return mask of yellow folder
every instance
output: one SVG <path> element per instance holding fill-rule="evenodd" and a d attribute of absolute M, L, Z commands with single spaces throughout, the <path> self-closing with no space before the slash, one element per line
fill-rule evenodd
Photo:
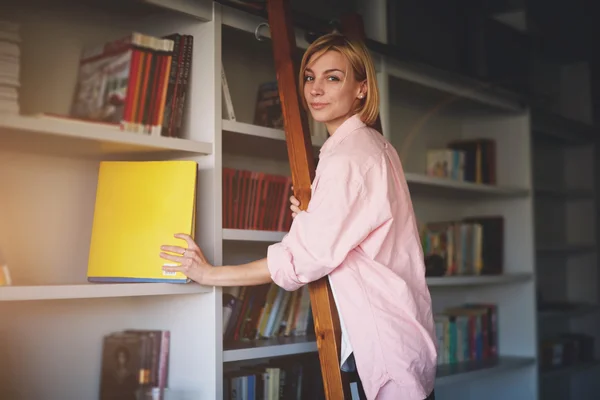
<path fill-rule="evenodd" d="M 104 161 L 100 163 L 88 265 L 88 282 L 169 282 L 186 283 L 190 280 L 181 273 L 172 274 L 162 271 L 162 265 L 171 261 L 163 259 L 159 256 L 161 244 L 170 244 L 187 248 L 185 241 L 172 236 L 176 233 L 186 233 L 193 237 L 195 228 L 195 213 L 197 178 L 197 163 L 192 161 Z"/>

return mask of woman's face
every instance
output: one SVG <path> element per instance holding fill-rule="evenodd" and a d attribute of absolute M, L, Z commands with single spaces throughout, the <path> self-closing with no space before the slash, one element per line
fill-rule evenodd
<path fill-rule="evenodd" d="M 309 59 L 305 73 L 304 95 L 312 116 L 316 121 L 325 123 L 331 135 L 350 115 L 355 108 L 355 102 L 359 102 L 359 95 L 366 95 L 366 85 L 356 81 L 353 71 L 345 57 L 337 51 L 328 51 L 315 60 Z"/>

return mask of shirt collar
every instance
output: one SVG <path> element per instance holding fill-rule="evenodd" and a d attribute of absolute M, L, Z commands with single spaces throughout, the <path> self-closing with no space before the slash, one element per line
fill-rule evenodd
<path fill-rule="evenodd" d="M 320 150 L 320 154 L 324 154 L 332 151 L 335 147 L 338 144 L 342 141 L 354 131 L 358 129 L 366 126 L 358 114 L 354 114 L 354 115 L 345 120 L 324 143 Z"/>

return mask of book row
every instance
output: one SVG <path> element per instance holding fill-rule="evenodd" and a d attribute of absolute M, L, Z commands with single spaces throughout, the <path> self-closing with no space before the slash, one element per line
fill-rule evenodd
<path fill-rule="evenodd" d="M 425 259 L 427 276 L 476 275 L 494 275 L 503 273 L 503 250 L 504 218 L 500 216 L 472 216 L 461 220 L 451 221 L 430 222 L 422 225 L 420 235 Z"/>
<path fill-rule="evenodd" d="M 129 35 L 100 45 L 91 45 L 84 48 L 80 60 L 77 82 L 69 117 L 86 120 L 120 125 L 123 130 L 154 135 L 179 136 L 183 117 L 183 112 L 189 80 L 193 48 L 193 36 L 175 33 L 161 38 L 134 32 Z"/>
<path fill-rule="evenodd" d="M 100 400 L 125 399 L 131 399 L 140 398 L 139 393 L 149 393 L 163 390 L 167 387 L 169 368 L 170 340 L 170 331 L 158 330 L 125 330 L 105 335 L 103 341 L 100 387 Z"/>
<path fill-rule="evenodd" d="M 223 168 L 222 178 L 223 182 L 223 198 L 222 202 L 223 212 L 223 227 L 231 229 L 247 229 L 285 232 L 289 231 L 292 221 L 289 198 L 292 194 L 291 186 L 292 182 L 291 177 L 239 169 Z"/>
<path fill-rule="evenodd" d="M 272 283 L 264 285 L 247 287 L 240 287 L 223 294 L 224 342 L 291 336 L 305 336 L 310 332 L 314 332 L 309 291 L 307 285 L 293 292 L 287 291 Z"/>
<path fill-rule="evenodd" d="M 246 366 L 234 371 L 228 371 L 224 373 L 223 388 L 224 400 L 254 399 L 275 400 L 324 400 L 324 391 L 319 362 L 315 355 L 309 358 L 298 357 L 294 360 L 288 358 L 276 359 L 250 366 Z"/>
<path fill-rule="evenodd" d="M 470 361 L 479 361 L 496 358 L 498 354 L 497 306 L 493 304 L 466 304 L 460 307 L 448 308 L 442 312 L 434 314 L 434 318 L 438 347 L 438 364 L 442 365 Z"/>
<path fill-rule="evenodd" d="M 470 182 L 481 184 L 488 184 L 492 185 L 496 184 L 496 145 L 494 140 L 490 139 L 474 139 L 472 140 L 466 140 L 454 141 L 447 144 L 445 148 L 433 148 L 427 150 L 426 174 L 430 176 Z"/>
<path fill-rule="evenodd" d="M 569 333 L 565 332 L 557 335 L 545 338 L 540 344 L 539 348 L 540 360 L 540 368 L 545 371 L 581 364 L 591 363 L 595 361 L 595 353 L 596 341 L 593 336 L 581 333 Z"/>
<path fill-rule="evenodd" d="M 19 24 L 10 21 L 0 20 L 0 113 L 18 114 L 20 109 L 19 100 L 21 51 L 20 47 L 21 37 Z"/>

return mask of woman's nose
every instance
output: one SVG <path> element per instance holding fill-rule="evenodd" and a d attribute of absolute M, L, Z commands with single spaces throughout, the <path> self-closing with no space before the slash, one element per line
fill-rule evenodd
<path fill-rule="evenodd" d="M 323 93 L 323 87 L 321 83 L 317 80 L 316 80 L 312 83 L 311 88 L 311 95 L 315 96 L 322 95 Z"/>

